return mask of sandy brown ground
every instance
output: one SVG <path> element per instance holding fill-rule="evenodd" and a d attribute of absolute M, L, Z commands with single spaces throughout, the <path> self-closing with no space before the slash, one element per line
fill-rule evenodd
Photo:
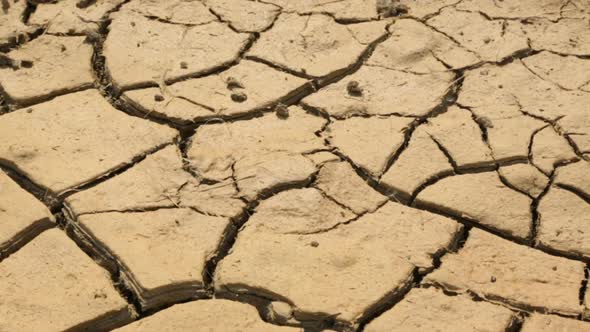
<path fill-rule="evenodd" d="M 587 289 L 590 259 L 590 0 L 0 0 L 0 332 L 46 331 L 590 331 L 590 293 Z"/>

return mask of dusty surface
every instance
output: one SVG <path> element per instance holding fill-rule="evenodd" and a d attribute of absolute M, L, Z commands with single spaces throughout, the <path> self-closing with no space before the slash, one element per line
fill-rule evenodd
<path fill-rule="evenodd" d="M 313 331 L 590 331 L 590 293 L 587 289 L 590 249 L 590 1 L 586 0 L 169 0 L 0 0 L 0 331 L 194 331 Z"/>

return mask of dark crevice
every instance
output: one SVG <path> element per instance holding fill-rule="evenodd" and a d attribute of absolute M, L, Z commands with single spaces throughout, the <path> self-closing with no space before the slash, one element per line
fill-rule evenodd
<path fill-rule="evenodd" d="M 526 315 L 526 313 L 525 313 L 520 312 L 514 315 L 513 315 L 512 319 L 508 326 L 506 327 L 505 332 L 519 332 L 523 329 L 522 328 Z"/>
<path fill-rule="evenodd" d="M 432 140 L 437 146 L 440 151 L 444 154 L 447 159 L 449 163 L 453 168 L 454 172 L 457 173 L 459 168 L 457 164 L 453 158 L 452 157 L 450 153 L 436 138 L 430 135 L 429 135 Z"/>
<path fill-rule="evenodd" d="M 567 184 L 559 183 L 555 185 L 562 189 L 566 190 L 576 195 L 587 203 L 590 204 L 590 194 L 581 190 L 578 188 L 574 186 L 569 185 Z"/>
<path fill-rule="evenodd" d="M 447 172 L 443 172 L 435 175 L 431 177 L 418 186 L 412 193 L 407 203 L 410 206 L 412 206 L 418 195 L 424 190 L 428 187 L 429 187 L 435 184 L 439 181 L 452 176 L 456 176 L 458 174 L 457 173 L 453 171 L 449 171 Z"/>
<path fill-rule="evenodd" d="M 78 192 L 86 190 L 94 187 L 98 185 L 123 173 L 133 167 L 138 163 L 144 160 L 148 156 L 158 152 L 169 146 L 174 143 L 167 143 L 157 146 L 141 154 L 134 157 L 131 161 L 100 176 L 81 185 L 76 186 L 65 191 L 59 194 L 60 199 L 64 199 Z"/>
<path fill-rule="evenodd" d="M 541 193 L 536 197 L 534 197 L 530 207 L 532 216 L 531 235 L 529 239 L 531 246 L 536 246 L 538 231 L 540 225 L 541 219 L 541 215 L 538 210 L 540 202 L 543 198 L 548 192 L 552 185 L 554 180 L 554 176 L 552 173 L 547 184 Z"/>
<path fill-rule="evenodd" d="M 45 28 L 41 27 L 31 32 L 23 32 L 19 34 L 8 39 L 6 43 L 0 45 L 0 52 L 6 53 L 12 51 L 10 50 L 15 49 L 22 45 L 35 39 L 41 36 L 45 32 Z"/>
<path fill-rule="evenodd" d="M 580 305 L 584 305 L 587 309 L 590 304 L 590 303 L 586 303 L 586 292 L 588 292 L 588 279 L 590 276 L 590 264 L 586 264 L 586 266 L 584 269 L 584 279 L 582 280 L 582 284 L 580 287 L 580 295 L 579 293 Z"/>
<path fill-rule="evenodd" d="M 540 168 L 533 162 L 534 158 L 533 153 L 533 148 L 535 136 L 550 125 L 545 125 L 533 131 L 531 135 L 530 140 L 528 146 L 528 162 L 533 166 L 540 172 L 548 176 L 547 173 Z"/>
<path fill-rule="evenodd" d="M 420 275 L 417 268 L 415 268 L 412 274 L 412 278 L 408 282 L 407 284 L 395 290 L 392 295 L 372 310 L 364 313 L 363 317 L 359 319 L 360 323 L 357 331 L 363 332 L 366 326 L 374 320 L 386 312 L 392 309 L 397 304 L 402 301 L 409 292 L 415 287 L 419 284 L 420 280 L 415 280 L 424 277 Z"/>
<path fill-rule="evenodd" d="M 61 89 L 57 89 L 47 94 L 43 95 L 38 95 L 34 97 L 27 98 L 26 100 L 16 101 L 11 98 L 6 94 L 6 98 L 9 102 L 14 110 L 22 109 L 31 106 L 42 103 L 48 102 L 62 96 L 91 89 L 93 88 L 93 83 L 86 83 L 75 87 Z"/>
<path fill-rule="evenodd" d="M 588 305 L 585 301 L 585 297 L 588 289 L 588 281 L 590 273 L 590 264 L 587 264 L 584 270 L 584 278 L 581 283 L 581 286 L 579 292 L 579 304 L 586 307 Z"/>
<path fill-rule="evenodd" d="M 425 123 L 426 123 L 429 118 L 435 117 L 446 112 L 450 106 L 454 105 L 457 99 L 464 80 L 464 71 L 457 71 L 453 80 L 449 86 L 444 96 L 442 96 L 441 102 L 430 111 L 425 116 L 419 117 L 409 125 L 405 132 L 404 141 L 398 150 L 391 156 L 386 165 L 382 174 L 385 174 L 393 165 L 397 160 L 401 154 L 408 146 L 411 139 L 412 135 L 416 128 Z M 455 170 L 457 165 L 452 164 Z"/>
<path fill-rule="evenodd" d="M 367 60 L 371 56 L 378 45 L 382 43 L 390 37 L 391 33 L 387 30 L 389 26 L 389 24 L 385 29 L 386 32 L 378 38 L 369 44 L 354 63 L 347 67 L 333 72 L 317 80 L 318 87 L 322 88 L 330 84 L 335 83 L 339 81 L 345 77 L 353 74 L 359 70 Z"/>
<path fill-rule="evenodd" d="M 319 77 L 309 75 L 305 73 L 300 72 L 293 70 L 281 65 L 256 56 L 249 55 L 245 55 L 245 59 L 263 64 L 273 68 L 273 69 L 304 79 L 311 80 L 315 81 Z"/>
<path fill-rule="evenodd" d="M 92 57 L 92 68 L 96 79 L 95 86 L 103 96 L 105 100 L 111 104 L 116 109 L 130 116 L 146 119 L 159 124 L 165 125 L 177 129 L 181 129 L 178 125 L 150 115 L 136 110 L 120 98 L 121 92 L 117 88 L 113 82 L 109 72 L 106 66 L 106 60 L 103 54 L 103 48 L 106 37 L 109 32 L 109 27 L 112 21 L 110 15 L 115 12 L 119 11 L 121 7 L 131 0 L 127 0 L 122 2 L 107 12 L 100 20 L 101 23 L 98 29 L 98 33 L 88 33 L 86 42 L 91 43 L 94 49 Z"/>
<path fill-rule="evenodd" d="M 22 22 L 26 25 L 27 25 L 30 18 L 32 14 L 36 11 L 38 5 L 30 1 L 26 1 L 26 6 L 21 18 L 22 18 Z M 22 0 L 25 1 L 27 0 Z"/>
<path fill-rule="evenodd" d="M 364 331 L 366 325 L 386 312 L 394 308 L 396 304 L 403 300 L 406 295 L 414 288 L 420 288 L 423 280 L 427 275 L 440 268 L 442 257 L 449 252 L 456 252 L 462 248 L 467 240 L 470 232 L 470 227 L 463 227 L 456 235 L 450 247 L 446 249 L 442 249 L 433 255 L 433 267 L 421 273 L 418 268 L 415 268 L 413 272 L 413 276 L 410 282 L 401 289 L 391 298 L 378 308 L 368 313 L 365 313 L 364 317 L 360 320 L 360 324 L 357 331 Z"/>
<path fill-rule="evenodd" d="M 135 312 L 140 313 L 141 311 L 141 305 L 139 300 L 130 288 L 123 282 L 120 269 L 115 263 L 106 261 L 105 258 L 98 255 L 95 249 L 97 247 L 92 245 L 93 241 L 74 228 L 73 224 L 77 222 L 74 219 L 69 213 L 68 209 L 64 208 L 64 216 L 63 227 L 66 234 L 70 239 L 74 241 L 79 248 L 84 252 L 94 261 L 108 272 L 113 286 L 126 301 L 133 306 Z"/>
<path fill-rule="evenodd" d="M 59 226 L 59 213 L 53 215 L 54 220 L 55 218 L 56 224 L 48 218 L 43 218 L 45 219 L 35 221 L 33 225 L 21 230 L 20 234 L 3 243 L 3 247 L 0 247 L 0 263 L 5 259 L 9 257 L 25 246 L 30 242 L 34 240 L 40 234 L 45 231 Z"/>
<path fill-rule="evenodd" d="M 502 175 L 499 169 L 498 170 L 498 176 L 500 180 L 505 186 L 514 191 L 529 197 L 529 198 L 534 199 L 536 198 L 532 196 L 532 195 L 525 191 L 519 188 L 518 188 L 511 183 L 510 182 L 506 177 Z"/>
<path fill-rule="evenodd" d="M 461 215 L 461 212 L 446 208 L 437 206 L 433 204 L 423 202 L 419 200 L 415 200 L 412 204 L 411 207 L 430 212 L 436 214 L 441 215 L 454 220 L 468 227 L 471 227 L 479 229 L 497 236 L 508 241 L 528 246 L 529 244 L 526 239 L 519 238 L 509 234 L 502 230 L 497 229 L 492 226 L 482 224 L 478 221 Z"/>
<path fill-rule="evenodd" d="M 48 207 L 51 212 L 55 214 L 59 212 L 63 203 L 63 198 L 58 197 L 57 195 L 50 190 L 42 186 L 37 184 L 26 176 L 24 171 L 9 166 L 13 163 L 0 160 L 0 170 L 5 172 L 9 177 L 25 190 L 32 194 L 36 198 Z"/>

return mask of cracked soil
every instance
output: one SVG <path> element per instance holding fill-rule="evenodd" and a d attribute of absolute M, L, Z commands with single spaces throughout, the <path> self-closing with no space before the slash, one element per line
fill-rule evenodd
<path fill-rule="evenodd" d="M 35 331 L 328 331 L 351 332 L 426 331 L 590 331 L 590 31 L 590 0 L 0 0 L 0 332 Z"/>

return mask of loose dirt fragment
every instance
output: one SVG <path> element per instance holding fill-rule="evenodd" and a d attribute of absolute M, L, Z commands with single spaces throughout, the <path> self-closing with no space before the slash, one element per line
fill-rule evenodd
<path fill-rule="evenodd" d="M 132 314 L 125 301 L 114 288 L 106 272 L 87 256 L 60 230 L 54 229 L 46 231 L 16 253 L 0 263 L 0 296 L 2 300 L 0 307 L 0 329 L 7 331 L 60 331 L 67 330 L 80 331 L 85 330 L 106 331 L 128 323 L 132 320 Z"/>
<path fill-rule="evenodd" d="M 269 28 L 273 23 L 280 12 L 280 8 L 276 6 L 267 3 L 244 0 L 206 0 L 206 4 L 210 7 L 213 12 L 220 16 L 222 20 L 229 22 L 234 29 L 244 32 L 260 32 Z"/>
<path fill-rule="evenodd" d="M 366 326 L 364 331 L 369 332 L 409 331 L 472 331 L 501 332 L 505 331 L 512 321 L 513 313 L 508 309 L 485 302 L 474 302 L 467 295 L 447 296 L 441 291 L 431 287 L 426 289 L 420 288 L 414 289 L 407 294 L 402 301 L 398 303 L 390 310 L 378 317 Z"/>
<path fill-rule="evenodd" d="M 402 19 L 397 21 L 387 29 L 393 34 L 385 41 L 378 45 L 367 64 L 393 69 L 418 73 L 444 72 L 448 70 L 445 64 L 455 69 L 472 65 L 481 61 L 475 54 L 457 44 L 444 35 L 433 30 L 422 23 L 408 19 Z"/>
<path fill-rule="evenodd" d="M 378 115 L 397 114 L 415 116 L 424 116 L 440 103 L 453 79 L 452 73 L 434 73 L 426 75 L 418 75 L 411 73 L 379 67 L 364 66 L 357 72 L 334 84 L 329 85 L 317 92 L 303 99 L 303 103 L 321 110 L 335 117 L 342 118 L 357 115 Z M 362 93 L 350 94 L 348 85 L 355 81 L 362 89 Z"/>
<path fill-rule="evenodd" d="M 127 115 L 114 109 L 95 89 L 69 94 L 44 103 L 3 115 L 0 124 L 0 160 L 5 164 L 15 167 L 34 182 L 57 194 L 96 179 L 130 162 L 139 156 L 173 141 L 178 134 L 176 130 Z"/>
<path fill-rule="evenodd" d="M 216 16 L 211 13 L 206 5 L 202 1 L 180 0 L 167 0 L 164 4 L 160 1 L 148 0 L 133 0 L 122 7 L 120 12 L 125 13 L 130 12 L 137 13 L 152 19 L 157 19 L 166 23 L 186 25 L 200 25 L 212 22 L 217 21 Z"/>
<path fill-rule="evenodd" d="M 312 176 L 317 170 L 315 166 L 311 161 L 300 154 L 293 154 L 281 152 L 275 152 L 267 154 L 248 155 L 234 163 L 234 175 L 240 196 L 252 201 L 261 195 L 267 195 L 278 189 L 299 184 L 300 185 L 310 182 Z"/>
<path fill-rule="evenodd" d="M 496 62 L 501 60 L 519 51 L 525 50 L 529 49 L 526 36 L 522 30 L 520 23 L 509 20 L 488 20 L 479 13 L 471 13 L 457 10 L 453 8 L 445 8 L 439 14 L 428 20 L 428 24 L 455 40 L 463 47 L 478 55 L 481 60 Z"/>
<path fill-rule="evenodd" d="M 568 255 L 585 258 L 590 258 L 590 205 L 582 199 L 573 193 L 553 186 L 546 195 L 541 200 L 538 209 L 540 215 L 540 219 L 537 240 L 538 246 L 555 250 Z"/>
<path fill-rule="evenodd" d="M 533 314 L 525 320 L 521 332 L 555 332 L 559 331 L 566 332 L 590 332 L 590 323 L 572 319 L 565 318 L 554 315 Z"/>
<path fill-rule="evenodd" d="M 424 189 L 416 198 L 416 204 L 422 206 L 460 217 L 507 234 L 520 239 L 526 239 L 530 236 L 532 215 L 530 209 L 532 199 L 507 187 L 501 182 L 497 173 L 493 172 L 458 175 L 445 178 Z"/>
<path fill-rule="evenodd" d="M 174 80 L 192 75 L 204 74 L 227 65 L 236 60 L 240 52 L 248 42 L 250 35 L 233 32 L 227 25 L 215 22 L 194 26 L 186 26 L 163 23 L 159 21 L 152 20 L 131 11 L 124 11 L 113 14 L 113 21 L 109 27 L 110 32 L 105 42 L 103 52 L 106 58 L 106 65 L 116 87 L 122 89 L 150 83 L 157 84 L 161 81 Z M 181 67 L 181 62 L 187 63 L 186 69 Z"/>
<path fill-rule="evenodd" d="M 319 117 L 309 114 L 299 107 L 293 106 L 289 110 L 291 114 L 287 120 L 279 119 L 273 114 L 265 114 L 261 117 L 245 121 L 200 126 L 193 137 L 191 146 L 188 150 L 188 156 L 192 166 L 199 174 L 208 179 L 223 180 L 232 176 L 232 164 L 248 156 L 254 157 L 276 152 L 285 152 L 293 154 L 300 154 L 325 148 L 322 139 L 314 134 L 321 129 L 327 121 Z"/>
<path fill-rule="evenodd" d="M 34 31 L 34 28 L 24 24 L 21 18 L 25 11 L 27 2 L 23 0 L 7 0 L 8 7 L 2 6 L 0 13 L 0 20 L 3 24 L 0 24 L 0 46 L 4 46 L 6 44 L 11 44 L 22 36 Z"/>
<path fill-rule="evenodd" d="M 283 12 L 296 12 L 300 14 L 321 13 L 325 13 L 330 15 L 339 20 L 352 22 L 365 21 L 378 18 L 377 8 L 376 4 L 378 0 L 301 0 L 297 1 L 287 0 L 268 0 L 264 2 L 275 4 L 283 8 Z"/>
<path fill-rule="evenodd" d="M 532 161 L 539 169 L 547 174 L 553 172 L 555 166 L 564 162 L 573 160 L 577 158 L 576 154 L 566 140 L 554 131 L 554 129 L 548 126 L 540 131 L 533 137 L 531 150 L 532 154 Z"/>
<path fill-rule="evenodd" d="M 504 0 L 500 1 L 488 0 L 462 0 L 456 6 L 457 9 L 475 12 L 482 12 L 492 18 L 499 18 L 522 19 L 539 17 L 543 17 L 552 20 L 556 20 L 560 18 L 560 10 L 566 1 L 560 0 Z"/>
<path fill-rule="evenodd" d="M 557 169 L 554 183 L 559 186 L 562 186 L 574 191 L 582 196 L 588 198 L 590 201 L 590 162 L 582 160 L 581 161 L 564 166 Z"/>
<path fill-rule="evenodd" d="M 331 198 L 350 209 L 357 214 L 361 214 L 374 211 L 386 201 L 388 198 L 380 194 L 372 188 L 361 178 L 357 175 L 352 167 L 347 162 L 330 162 L 322 167 L 318 175 L 316 186 Z"/>
<path fill-rule="evenodd" d="M 395 297 L 411 281 L 414 265 L 423 270 L 431 268 L 433 257 L 452 246 L 456 235 L 461 229 L 460 225 L 446 218 L 390 202 L 373 213 L 367 214 L 349 225 L 341 225 L 329 231 L 309 233 L 311 224 L 317 228 L 319 222 L 328 226 L 327 220 L 317 215 L 325 213 L 325 204 L 321 202 L 321 195 L 313 194 L 313 188 L 284 192 L 266 201 L 262 202 L 239 235 L 231 254 L 220 263 L 217 270 L 215 285 L 220 292 L 227 291 L 234 293 L 253 293 L 292 304 L 295 319 L 302 321 L 322 321 L 333 317 L 340 325 L 355 326 L 366 316 L 370 315 L 383 303 Z M 316 196 L 316 204 L 301 198 Z M 286 263 L 285 257 L 291 258 Z"/>
<path fill-rule="evenodd" d="M 352 160 L 357 165 L 361 167 L 375 176 L 381 175 L 384 171 L 390 158 L 404 143 L 405 131 L 413 120 L 412 118 L 392 116 L 388 117 L 372 117 L 368 118 L 360 117 L 354 117 L 344 120 L 337 120 L 330 124 L 327 129 L 322 135 L 327 139 L 330 144 L 335 147 Z"/>
<path fill-rule="evenodd" d="M 81 216 L 78 222 L 73 225 L 78 233 L 83 234 L 91 244 L 90 250 L 94 251 L 103 259 L 119 266 L 124 281 L 137 297 L 142 308 L 144 310 L 197 297 L 205 292 L 204 270 L 207 262 L 214 254 L 224 236 L 224 231 L 230 223 L 229 219 L 203 215 L 190 209 L 163 209 L 149 212 L 129 213 L 104 213 Z"/>
<path fill-rule="evenodd" d="M 66 198 L 66 204 L 69 212 L 74 216 L 114 211 L 120 212 L 150 210 L 161 208 L 183 207 L 194 208 L 207 214 L 236 218 L 241 214 L 245 204 L 237 198 L 238 194 L 233 184 L 229 181 L 211 185 L 201 183 L 190 174 L 183 169 L 182 157 L 176 146 L 171 145 L 151 155 L 133 167 L 125 172 L 94 187 L 72 195 Z"/>
<path fill-rule="evenodd" d="M 483 140 L 481 130 L 473 119 L 470 111 L 453 106 L 444 113 L 430 120 L 425 126 L 425 131 L 429 133 L 448 153 L 459 169 L 482 168 L 493 166 L 494 162 L 489 148 Z"/>
<path fill-rule="evenodd" d="M 462 293 L 471 292 L 489 301 L 506 304 L 517 308 L 530 309 L 551 313 L 573 316 L 580 314 L 583 308 L 579 303 L 578 295 L 581 282 L 584 277 L 584 264 L 580 262 L 549 255 L 537 250 L 510 242 L 477 229 L 472 229 L 465 245 L 458 253 L 444 255 L 441 267 L 430 274 L 425 279 L 425 283 L 434 283 L 442 286 L 448 290 Z"/>
<path fill-rule="evenodd" d="M 413 134 L 409 144 L 392 166 L 381 178 L 381 183 L 395 190 L 396 196 L 408 201 L 415 191 L 428 181 L 440 176 L 450 175 L 453 171 L 453 166 L 449 163 L 448 159 L 431 137 L 426 132 L 423 127 L 418 127 Z"/>
<path fill-rule="evenodd" d="M 124 2 L 123 0 L 109 0 L 93 1 L 92 5 L 84 6 L 78 6 L 79 0 L 59 0 L 61 1 L 47 2 L 37 5 L 36 9 L 31 15 L 28 21 L 29 25 L 46 27 L 46 33 L 63 34 L 69 33 L 74 34 L 84 33 L 87 31 L 97 31 L 100 25 L 102 17 L 108 12 L 114 9 L 120 4 Z"/>
<path fill-rule="evenodd" d="M 201 330 L 212 331 L 230 331 L 257 332 L 262 331 L 275 332 L 302 331 L 296 328 L 277 326 L 266 323 L 261 320 L 257 311 L 252 307 L 246 304 L 225 300 L 214 299 L 212 300 L 203 300 L 182 304 L 178 304 L 146 318 L 140 320 L 122 328 L 115 330 L 117 332 L 184 332 L 195 331 L 195 326 Z"/>
<path fill-rule="evenodd" d="M 46 229 L 52 227 L 55 221 L 48 208 L 27 192 L 5 174 L 4 172 L 0 171 L 0 259 L 22 246 Z"/>
<path fill-rule="evenodd" d="M 123 94 L 123 99 L 129 102 L 141 111 L 155 116 L 167 118 L 177 123 L 186 123 L 226 117 L 235 117 L 260 111 L 281 100 L 297 94 L 307 87 L 311 90 L 311 85 L 307 85 L 309 81 L 282 72 L 265 65 L 251 61 L 243 60 L 237 65 L 219 74 L 184 81 L 167 86 L 162 92 L 160 88 L 152 88 L 128 91 Z M 233 92 L 246 94 L 247 98 L 239 103 L 232 100 Z M 163 92 L 163 98 L 158 101 L 154 100 L 153 95 Z"/>
<path fill-rule="evenodd" d="M 15 61 L 30 61 L 33 66 L 22 66 L 16 70 L 11 68 L 0 68 L 0 83 L 9 98 L 20 104 L 30 104 L 46 98 L 72 91 L 91 87 L 94 80 L 92 69 L 91 60 L 93 50 L 91 45 L 84 43 L 84 37 L 60 37 L 48 35 L 44 35 L 25 45 L 6 54 Z"/>
<path fill-rule="evenodd" d="M 504 166 L 499 168 L 499 174 L 511 185 L 517 189 L 530 195 L 533 197 L 538 197 L 546 187 L 549 181 L 546 175 L 541 172 L 535 167 L 529 164 L 516 164 L 514 165 Z"/>
<path fill-rule="evenodd" d="M 567 18 L 562 19 L 555 23 L 545 19 L 536 19 L 530 20 L 530 24 L 523 25 L 523 28 L 530 40 L 530 43 L 533 49 L 542 50 L 549 50 L 558 53 L 573 55 L 590 55 L 590 34 L 587 33 L 590 22 L 590 15 L 580 19 L 576 18 L 573 19 Z"/>
<path fill-rule="evenodd" d="M 583 59 L 573 56 L 563 56 L 548 52 L 542 52 L 540 53 L 523 59 L 523 63 L 532 71 L 537 75 L 544 79 L 552 82 L 565 89 L 571 90 L 580 89 L 590 81 L 590 59 Z"/>
<path fill-rule="evenodd" d="M 296 14 L 282 14 L 275 23 L 273 29 L 263 34 L 249 52 L 248 56 L 259 58 L 274 64 L 300 73 L 317 77 L 326 76 L 354 64 L 365 50 L 367 46 L 356 39 L 354 33 L 349 29 L 355 29 L 357 33 L 369 32 L 371 42 L 386 34 L 385 25 L 381 22 L 362 23 L 356 30 L 353 26 L 344 26 L 337 23 L 331 17 L 324 15 L 301 16 Z M 383 27 L 383 29 L 372 29 L 373 26 Z"/>

